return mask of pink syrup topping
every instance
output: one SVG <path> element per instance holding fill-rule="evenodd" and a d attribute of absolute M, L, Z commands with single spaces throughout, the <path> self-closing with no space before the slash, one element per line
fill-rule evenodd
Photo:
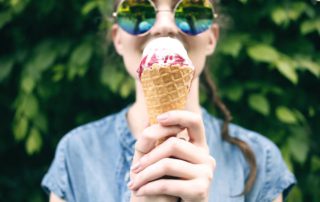
<path fill-rule="evenodd" d="M 182 44 L 179 40 L 168 37 L 163 37 L 153 40 L 148 43 L 143 52 L 142 61 L 141 59 L 140 65 L 137 71 L 141 80 L 142 71 L 146 68 L 152 68 L 152 65 L 156 63 L 161 67 L 161 66 L 165 66 L 178 64 L 182 66 L 188 66 L 194 68 L 193 64 L 192 63 L 187 54 L 187 52 Z"/>

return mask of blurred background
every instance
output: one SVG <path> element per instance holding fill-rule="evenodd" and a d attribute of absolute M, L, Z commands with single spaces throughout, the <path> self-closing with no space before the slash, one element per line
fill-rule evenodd
<path fill-rule="evenodd" d="M 40 187 L 40 183 L 53 158 L 57 142 L 67 132 L 75 127 L 118 111 L 134 100 L 134 83 L 126 74 L 121 59 L 116 54 L 112 45 L 107 40 L 107 31 L 111 24 L 110 20 L 112 3 L 106 0 L 66 0 L 62 1 L 48 0 L 44 1 L 30 0 L 0 0 L 0 165 L 0 201 L 18 202 L 23 201 L 38 202 L 47 201 L 47 197 Z M 219 94 L 233 113 L 233 122 L 264 134 L 278 145 L 288 166 L 298 179 L 298 183 L 290 194 L 288 202 L 313 202 L 320 201 L 320 103 L 320 2 L 316 0 L 226 0 L 221 2 L 219 10 L 221 29 L 221 34 L 216 53 L 209 59 L 212 75 L 219 88 Z M 210 100 L 203 91 L 201 95 L 201 102 L 209 111 L 219 117 L 222 115 L 211 105 Z"/>

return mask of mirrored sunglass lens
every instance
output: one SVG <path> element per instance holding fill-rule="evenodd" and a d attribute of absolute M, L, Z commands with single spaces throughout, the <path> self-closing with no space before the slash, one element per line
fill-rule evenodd
<path fill-rule="evenodd" d="M 175 18 L 176 24 L 181 31 L 190 35 L 196 35 L 205 31 L 212 25 L 213 21 L 213 11 L 212 4 L 208 1 L 210 0 L 202 0 L 194 1 L 188 0 L 184 0 L 176 7 Z"/>
<path fill-rule="evenodd" d="M 150 30 L 154 24 L 155 22 L 155 12 L 154 8 L 150 2 L 151 1 L 143 0 L 127 0 L 122 2 L 118 8 L 117 13 L 117 21 L 120 27 L 130 34 L 137 35 L 142 34 Z"/>

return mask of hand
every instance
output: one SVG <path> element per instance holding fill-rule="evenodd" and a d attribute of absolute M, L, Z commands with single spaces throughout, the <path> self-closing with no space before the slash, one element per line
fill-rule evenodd
<path fill-rule="evenodd" d="M 158 130 L 157 127 L 159 125 L 154 125 L 144 130 L 142 137 L 137 141 L 136 146 L 135 152 L 132 165 L 136 165 L 140 158 L 144 156 L 145 152 L 142 151 L 147 150 L 149 150 L 148 151 L 155 147 L 157 141 L 158 144 L 158 138 L 155 138 L 151 140 L 149 140 L 147 136 L 152 133 L 152 130 Z M 178 198 L 173 196 L 165 195 L 157 195 L 137 196 L 136 194 L 132 194 L 131 197 L 131 202 L 177 202 Z M 136 173 L 132 172 L 130 172 L 130 176 L 131 180 L 135 178 Z M 180 128 L 176 128 L 177 133 L 182 130 Z M 140 143 L 141 145 L 138 147 L 137 145 Z M 144 144 L 149 144 L 149 146 L 145 145 Z M 138 149 L 139 147 L 142 148 L 143 149 Z M 132 186 L 128 185 L 130 189 L 130 187 Z M 133 170 L 132 166 L 131 171 Z"/>
<path fill-rule="evenodd" d="M 134 160 L 132 168 L 132 180 L 129 184 L 129 188 L 134 191 L 136 196 L 144 196 L 165 195 L 176 196 L 187 202 L 200 201 L 207 201 L 209 188 L 212 180 L 215 166 L 215 160 L 210 156 L 206 142 L 204 127 L 200 116 L 192 112 L 176 110 L 168 112 L 158 117 L 159 124 L 148 127 L 144 130 L 142 135 L 138 140 L 136 144 L 136 149 L 139 154 Z M 176 137 L 176 134 L 184 130 L 187 129 L 189 141 L 185 141 Z M 157 140 L 166 137 L 171 137 L 157 147 L 154 146 Z M 163 178 L 169 176 L 175 178 Z"/>

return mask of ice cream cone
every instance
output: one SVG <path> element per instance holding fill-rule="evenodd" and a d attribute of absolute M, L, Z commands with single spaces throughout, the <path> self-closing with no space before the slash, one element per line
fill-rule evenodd
<path fill-rule="evenodd" d="M 157 116 L 168 111 L 178 109 L 184 109 L 186 104 L 187 97 L 190 89 L 191 82 L 193 75 L 193 68 L 186 66 L 181 66 L 178 64 L 166 66 L 160 66 L 155 63 L 152 67 L 147 69 L 142 73 L 141 77 L 141 81 L 143 89 L 148 111 L 149 119 L 150 124 L 157 124 Z M 159 144 L 161 142 L 164 140 L 160 140 Z"/>

